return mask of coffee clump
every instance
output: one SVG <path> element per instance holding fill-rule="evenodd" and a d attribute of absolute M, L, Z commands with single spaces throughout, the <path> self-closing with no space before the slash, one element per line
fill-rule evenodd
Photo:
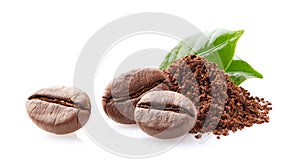
<path fill-rule="evenodd" d="M 202 56 L 190 55 L 173 63 L 164 71 L 170 83 L 170 88 L 171 90 L 182 94 L 189 98 L 194 104 L 198 111 L 196 124 L 190 131 L 190 133 L 194 133 L 196 138 L 200 138 L 203 133 L 211 132 L 216 135 L 219 140 L 220 135 L 228 136 L 230 131 L 235 132 L 251 126 L 254 124 L 260 124 L 269 122 L 269 118 L 268 114 L 271 109 L 272 111 L 271 102 L 264 100 L 264 98 L 255 97 L 251 96 L 249 92 L 243 88 L 234 84 L 230 79 L 230 77 L 221 70 L 217 68 L 217 64 L 209 62 Z"/>

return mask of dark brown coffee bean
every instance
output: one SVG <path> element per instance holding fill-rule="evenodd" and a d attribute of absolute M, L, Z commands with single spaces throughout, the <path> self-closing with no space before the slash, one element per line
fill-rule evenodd
<path fill-rule="evenodd" d="M 165 81 L 166 79 L 164 73 L 158 69 L 154 68 L 144 68 L 130 71 L 119 76 L 109 83 L 104 92 L 102 100 L 103 108 L 106 114 L 113 120 L 119 123 L 126 124 L 135 124 L 134 117 L 134 113 L 135 107 L 137 103 L 144 94 L 151 91 L 160 90 L 168 90 L 169 88 Z"/>
<path fill-rule="evenodd" d="M 26 105 L 27 111 L 30 118 L 41 128 L 49 132 L 57 134 L 65 134 L 73 132 L 79 129 L 88 121 L 90 114 L 91 107 L 88 95 L 82 91 L 76 88 L 61 86 L 52 87 L 41 89 L 28 98 Z"/>
<path fill-rule="evenodd" d="M 196 122 L 197 112 L 196 108 L 190 100 L 184 96 L 178 93 L 169 91 L 153 91 L 143 96 L 137 105 L 134 113 L 135 119 L 140 128 L 146 133 L 154 137 L 159 138 L 166 139 L 175 138 L 183 135 L 188 133 L 194 126 Z"/>

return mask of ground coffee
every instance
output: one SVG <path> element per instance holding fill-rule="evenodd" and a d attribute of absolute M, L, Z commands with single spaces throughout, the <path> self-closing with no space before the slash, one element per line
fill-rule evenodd
<path fill-rule="evenodd" d="M 190 99 L 196 107 L 198 111 L 196 126 L 189 132 L 194 133 L 196 138 L 200 138 L 203 133 L 210 132 L 218 136 L 219 139 L 221 135 L 228 136 L 230 131 L 235 132 L 241 130 L 245 127 L 249 127 L 255 124 L 259 124 L 269 122 L 268 112 L 272 109 L 271 102 L 264 100 L 264 98 L 254 97 L 249 94 L 251 93 L 239 86 L 237 86 L 232 82 L 227 74 L 217 68 L 216 64 L 209 62 L 202 56 L 190 55 L 182 59 L 175 61 L 168 69 L 164 71 L 168 79 L 171 84 L 170 89 L 173 91 L 181 93 Z"/>

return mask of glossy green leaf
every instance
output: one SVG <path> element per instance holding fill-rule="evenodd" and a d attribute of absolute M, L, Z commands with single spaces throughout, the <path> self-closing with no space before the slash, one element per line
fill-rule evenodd
<path fill-rule="evenodd" d="M 230 65 L 225 71 L 230 77 L 233 82 L 237 85 L 239 85 L 246 80 L 250 78 L 263 78 L 263 75 L 257 71 L 246 62 L 242 60 L 232 60 L 231 64 Z"/>
<path fill-rule="evenodd" d="M 176 60 L 177 60 L 191 54 L 195 54 L 205 56 L 208 61 L 217 63 L 219 68 L 226 70 L 229 66 L 231 62 L 234 55 L 236 44 L 238 40 L 243 33 L 243 30 L 233 31 L 222 29 L 216 29 L 215 31 L 195 34 L 187 38 L 182 41 L 173 49 L 166 56 L 159 69 L 165 69 Z"/>
<path fill-rule="evenodd" d="M 246 62 L 242 60 L 233 60 L 235 52 L 235 48 L 238 40 L 244 32 L 243 30 L 233 31 L 221 29 L 217 29 L 211 32 L 200 33 L 190 36 L 182 41 L 173 49 L 166 56 L 160 67 L 163 70 L 168 68 L 174 61 L 182 58 L 188 55 L 194 54 L 204 56 L 208 61 L 216 63 L 220 69 L 224 70 L 230 77 L 233 82 L 237 85 L 239 85 L 246 80 L 250 78 L 263 78 L 262 74 L 261 74 L 253 68 Z"/>

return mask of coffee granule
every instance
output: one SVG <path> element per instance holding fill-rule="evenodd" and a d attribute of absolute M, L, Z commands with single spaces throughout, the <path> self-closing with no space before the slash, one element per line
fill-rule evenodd
<path fill-rule="evenodd" d="M 229 76 L 219 69 L 218 69 L 216 64 L 209 62 L 202 56 L 191 55 L 183 58 L 172 63 L 168 69 L 164 71 L 168 79 L 171 90 L 182 94 L 189 98 L 195 105 L 198 111 L 196 126 L 189 132 L 194 133 L 196 138 L 200 138 L 202 133 L 213 132 L 219 140 L 220 135 L 227 136 L 230 131 L 235 132 L 244 129 L 244 127 L 249 127 L 255 124 L 261 124 L 269 121 L 268 113 L 272 109 L 271 102 L 267 101 L 262 98 L 250 96 L 250 92 L 239 86 L 237 86 L 230 80 Z"/>

